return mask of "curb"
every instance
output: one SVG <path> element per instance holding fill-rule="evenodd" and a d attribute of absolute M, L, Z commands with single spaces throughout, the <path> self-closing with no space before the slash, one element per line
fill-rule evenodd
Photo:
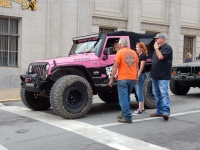
<path fill-rule="evenodd" d="M 17 101 L 21 101 L 21 98 L 17 98 L 19 99 L 6 99 L 0 100 L 0 104 L 2 102 L 10 102 Z"/>

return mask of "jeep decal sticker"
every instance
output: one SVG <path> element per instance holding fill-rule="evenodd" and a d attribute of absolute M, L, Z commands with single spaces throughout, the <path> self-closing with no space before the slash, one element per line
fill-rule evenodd
<path fill-rule="evenodd" d="M 106 67 L 106 73 L 108 76 L 108 78 L 111 78 L 112 68 L 114 66 L 108 66 L 110 67 Z"/>
<path fill-rule="evenodd" d="M 98 75 L 99 73 L 99 71 L 94 71 L 93 73 L 94 75 Z"/>
<path fill-rule="evenodd" d="M 91 59 L 89 58 L 75 58 L 74 61 L 89 61 Z"/>
<path fill-rule="evenodd" d="M 147 62 L 152 62 L 152 59 L 150 58 L 145 61 Z"/>
<path fill-rule="evenodd" d="M 95 38 L 90 38 L 78 40 L 78 43 L 86 42 L 91 41 L 97 41 L 98 39 L 98 37 L 93 37 Z"/>

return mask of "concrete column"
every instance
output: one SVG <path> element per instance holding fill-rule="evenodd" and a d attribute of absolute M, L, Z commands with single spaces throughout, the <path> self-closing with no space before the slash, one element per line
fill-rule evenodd
<path fill-rule="evenodd" d="M 92 30 L 91 32 L 92 22 L 92 7 L 93 1 L 91 0 L 79 0 L 78 3 L 78 17 L 77 32 L 77 36 L 82 36 L 91 34 Z"/>
<path fill-rule="evenodd" d="M 180 35 L 180 39 L 179 44 L 180 42 L 179 47 L 178 51 L 177 49 L 178 52 L 176 53 L 178 54 L 176 58 L 176 56 L 173 57 L 175 57 L 174 60 L 175 63 L 172 63 L 175 65 L 183 63 L 183 54 L 184 40 L 184 35 Z M 174 52 L 175 53 L 175 49 Z M 175 55 L 177 54 L 173 54 Z"/>
<path fill-rule="evenodd" d="M 46 58 L 53 58 L 61 56 L 62 49 L 61 48 L 62 43 L 61 37 L 62 39 L 62 29 L 63 23 L 62 19 L 63 19 L 62 5 L 61 5 L 57 3 L 53 2 L 53 0 L 48 0 L 47 23 L 47 42 L 46 40 L 47 45 L 46 54 Z"/>
<path fill-rule="evenodd" d="M 141 5 L 142 1 L 140 0 L 129 0 L 128 3 L 129 1 L 128 6 L 128 14 L 127 12 L 128 18 L 128 24 L 127 31 L 138 32 L 139 34 L 140 30 L 140 23 L 141 9 L 142 3 Z"/>
<path fill-rule="evenodd" d="M 181 19 L 181 4 L 180 6 L 181 0 L 169 0 L 169 5 L 168 3 L 169 9 L 169 31 L 167 39 L 168 44 L 170 44 L 172 46 L 173 50 L 173 64 L 178 64 L 179 62 L 180 57 L 179 53 L 180 43 L 181 38 L 180 35 Z"/>

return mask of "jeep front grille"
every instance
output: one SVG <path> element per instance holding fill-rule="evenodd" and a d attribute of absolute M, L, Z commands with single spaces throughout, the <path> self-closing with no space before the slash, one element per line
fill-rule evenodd
<path fill-rule="evenodd" d="M 45 75 L 46 71 L 46 67 L 47 63 L 32 63 L 34 64 L 30 64 L 32 65 L 32 69 L 33 73 L 38 75 L 39 77 L 43 77 Z"/>
<path fill-rule="evenodd" d="M 197 74 L 198 74 L 198 72 L 200 69 L 200 67 L 184 66 L 186 67 L 176 67 L 176 70 L 178 73 L 179 74 L 187 73 L 188 75 Z"/>

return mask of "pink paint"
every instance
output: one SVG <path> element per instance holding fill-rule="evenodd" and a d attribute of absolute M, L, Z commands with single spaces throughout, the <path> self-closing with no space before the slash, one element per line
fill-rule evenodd
<path fill-rule="evenodd" d="M 57 58 L 53 59 L 39 60 L 33 62 L 33 63 L 38 62 L 47 62 L 51 65 L 50 66 L 48 74 L 49 75 L 54 74 L 51 71 L 54 66 L 55 68 L 54 61 L 56 62 L 56 66 L 60 66 L 75 65 L 81 65 L 86 67 L 87 68 L 97 68 L 107 66 L 114 64 L 114 61 L 115 55 L 108 55 L 108 59 L 104 60 L 102 59 L 104 55 L 103 52 L 105 48 L 107 42 L 109 38 L 118 38 L 124 37 L 128 39 L 129 42 L 129 37 L 127 36 L 108 36 L 110 37 L 106 37 L 106 40 L 104 44 L 102 52 L 100 56 L 100 58 L 95 55 L 95 53 L 89 53 L 77 54 L 71 55 L 68 57 Z M 129 48 L 130 46 L 130 42 L 128 46 Z"/>
<path fill-rule="evenodd" d="M 104 61 L 101 61 L 101 67 L 102 66 L 106 66 L 114 64 L 114 61 L 115 55 L 108 55 L 108 59 Z M 103 55 L 104 57 L 103 52 L 106 46 L 106 44 L 109 38 L 123 38 L 121 37 L 126 38 L 127 38 L 128 42 L 129 41 L 129 37 L 127 36 L 110 36 L 106 37 L 106 40 L 103 47 L 102 53 L 100 58 L 102 59 L 100 60 L 102 60 Z M 130 43 L 128 43 L 128 47 L 130 48 Z"/>
<path fill-rule="evenodd" d="M 105 74 L 101 74 L 101 78 L 106 78 L 106 75 Z"/>
<path fill-rule="evenodd" d="M 48 75 L 51 75 L 52 73 L 51 71 L 54 66 L 53 60 L 54 61 L 55 59 L 56 65 L 56 66 L 60 66 L 75 65 L 81 65 L 86 67 L 87 68 L 99 68 L 100 66 L 100 61 L 101 61 L 99 57 L 98 57 L 93 53 L 88 53 L 86 54 L 80 54 L 72 55 L 69 57 L 65 57 L 52 59 L 44 60 L 38 60 L 33 62 L 33 63 L 38 62 L 47 62 L 51 65 L 50 66 L 49 70 Z"/>
<path fill-rule="evenodd" d="M 31 78 L 25 78 L 25 81 L 26 83 L 31 82 Z"/>

